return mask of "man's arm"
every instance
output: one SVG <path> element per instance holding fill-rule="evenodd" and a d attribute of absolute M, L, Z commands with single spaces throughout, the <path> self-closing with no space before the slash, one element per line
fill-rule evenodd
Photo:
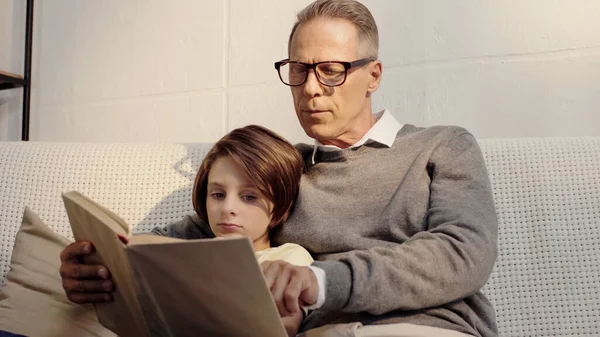
<path fill-rule="evenodd" d="M 87 259 L 94 251 L 94 247 L 90 242 L 81 241 L 70 244 L 61 253 L 61 266 L 59 271 L 62 279 L 62 284 L 68 298 L 73 302 L 82 304 L 112 301 L 112 291 L 114 291 L 114 286 L 111 280 L 110 271 L 104 266 L 87 261 Z M 199 238 L 214 237 L 209 227 L 202 222 L 196 215 L 188 215 L 181 220 L 162 228 L 156 228 L 151 231 L 152 234 L 161 235 L 185 239 L 194 239 Z"/>
<path fill-rule="evenodd" d="M 362 251 L 357 250 L 344 253 L 337 261 L 317 261 L 313 265 L 323 269 L 326 275 L 325 303 L 319 309 L 352 312 L 366 311 L 378 315 L 394 310 L 418 310 L 450 303 L 474 294 L 482 288 L 491 273 L 497 254 L 497 221 L 490 184 L 481 151 L 472 135 L 463 131 L 448 143 L 437 148 L 431 156 L 430 167 L 430 202 L 427 216 L 428 230 L 416 234 L 405 242 L 393 248 L 377 247 Z"/>

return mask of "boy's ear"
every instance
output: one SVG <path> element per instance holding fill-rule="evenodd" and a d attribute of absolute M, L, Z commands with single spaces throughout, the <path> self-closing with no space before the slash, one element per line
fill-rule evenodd
<path fill-rule="evenodd" d="M 288 219 L 290 215 L 290 211 L 288 210 L 284 215 L 281 220 L 280 223 L 284 223 Z"/>
<path fill-rule="evenodd" d="M 289 209 L 278 222 L 276 222 L 272 221 L 271 224 L 269 224 L 268 228 L 271 229 L 272 229 L 277 226 L 283 223 L 289 218 L 290 213 Z"/>

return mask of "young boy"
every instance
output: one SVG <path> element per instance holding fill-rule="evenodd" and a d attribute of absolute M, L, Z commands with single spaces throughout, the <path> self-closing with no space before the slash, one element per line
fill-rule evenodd
<path fill-rule="evenodd" d="M 313 261 L 311 255 L 299 245 L 288 243 L 278 247 L 270 247 L 270 236 L 282 226 L 289 214 L 298 193 L 300 180 L 304 169 L 304 162 L 299 152 L 281 136 L 263 127 L 251 125 L 232 131 L 217 142 L 205 157 L 197 174 L 192 195 L 193 207 L 200 218 L 209 225 L 215 237 L 248 237 L 252 242 L 259 263 L 269 260 L 283 260 L 289 263 L 301 266 L 309 266 Z M 282 318 L 289 336 L 295 336 L 303 316 L 302 310 L 296 316 Z"/>

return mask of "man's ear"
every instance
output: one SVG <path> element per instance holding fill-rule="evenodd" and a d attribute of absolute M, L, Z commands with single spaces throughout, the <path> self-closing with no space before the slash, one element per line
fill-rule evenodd
<path fill-rule="evenodd" d="M 379 60 L 377 60 L 371 63 L 369 68 L 370 74 L 370 79 L 369 84 L 367 90 L 369 94 L 371 94 L 377 90 L 380 84 L 383 68 L 382 62 Z"/>

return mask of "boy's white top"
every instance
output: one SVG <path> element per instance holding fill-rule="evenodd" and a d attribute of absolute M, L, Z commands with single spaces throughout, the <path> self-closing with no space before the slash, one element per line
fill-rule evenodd
<path fill-rule="evenodd" d="M 308 251 L 301 246 L 297 244 L 291 243 L 287 243 L 277 247 L 274 247 L 259 251 L 256 251 L 255 254 L 259 264 L 265 261 L 281 260 L 297 266 L 307 266 L 311 265 L 314 260 Z"/>

